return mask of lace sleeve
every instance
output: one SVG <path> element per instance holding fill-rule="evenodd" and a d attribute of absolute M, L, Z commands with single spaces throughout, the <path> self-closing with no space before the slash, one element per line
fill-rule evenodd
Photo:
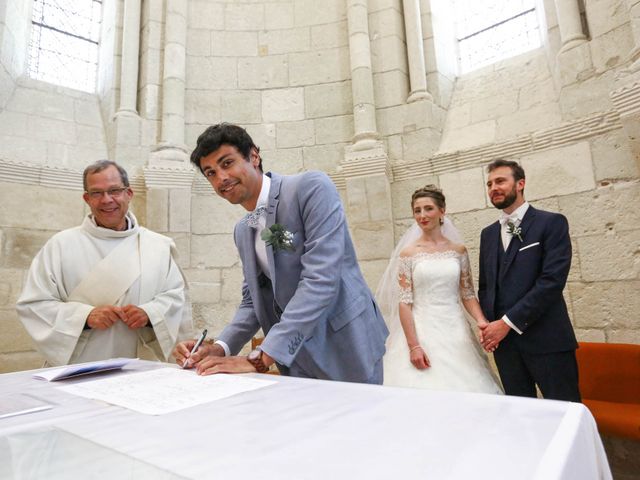
<path fill-rule="evenodd" d="M 468 253 L 465 251 L 460 257 L 460 267 L 461 271 L 460 280 L 460 294 L 462 299 L 465 300 L 475 298 L 475 289 L 473 283 L 472 275 Z"/>
<path fill-rule="evenodd" d="M 399 262 L 398 269 L 399 297 L 399 302 L 410 305 L 413 303 L 412 273 L 412 257 L 400 257 L 398 261 Z"/>

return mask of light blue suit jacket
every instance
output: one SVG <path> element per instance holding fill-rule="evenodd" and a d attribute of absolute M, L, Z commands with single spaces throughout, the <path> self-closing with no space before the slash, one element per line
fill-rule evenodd
<path fill-rule="evenodd" d="M 362 382 L 372 377 L 374 365 L 383 357 L 388 332 L 385 323 L 359 268 L 339 195 L 330 179 L 319 171 L 290 176 L 272 175 L 267 209 L 266 228 L 277 223 L 293 234 L 294 251 L 274 250 L 270 245 L 266 248 L 271 281 L 261 272 L 256 259 L 254 230 L 241 220 L 235 227 L 234 237 L 243 265 L 243 299 L 232 321 L 223 331 L 219 338 L 229 345 L 232 354 L 236 354 L 261 327 L 266 337 L 260 348 L 276 360 L 285 374 L 291 366 L 314 378 Z"/>

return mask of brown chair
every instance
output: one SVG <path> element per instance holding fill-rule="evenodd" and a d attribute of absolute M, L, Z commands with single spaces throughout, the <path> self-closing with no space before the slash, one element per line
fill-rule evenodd
<path fill-rule="evenodd" d="M 583 403 L 589 408 L 595 419 L 601 434 L 640 440 L 640 345 L 626 344 L 581 342 L 576 353 L 579 371 L 579 382 Z"/>
<path fill-rule="evenodd" d="M 251 350 L 253 350 L 257 347 L 263 343 L 264 337 L 252 337 L 251 342 Z M 275 364 L 272 364 L 269 368 L 268 374 L 276 375 L 280 374 Z"/>

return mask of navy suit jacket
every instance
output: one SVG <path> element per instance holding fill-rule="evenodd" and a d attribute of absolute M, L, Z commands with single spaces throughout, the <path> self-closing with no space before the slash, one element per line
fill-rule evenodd
<path fill-rule="evenodd" d="M 572 350 L 577 348 L 576 338 L 569 318 L 563 292 L 570 268 L 572 252 L 567 220 L 563 215 L 536 209 L 530 205 L 520 225 L 522 241 L 514 234 L 508 249 L 503 255 L 501 269 L 498 264 L 499 259 L 498 248 L 502 248 L 499 221 L 487 227 L 481 232 L 479 275 L 479 299 L 482 310 L 489 321 L 496 320 L 506 314 L 511 322 L 522 331 L 522 336 L 512 330 L 502 342 L 513 342 L 520 350 L 531 353 L 546 353 Z M 496 311 L 498 301 L 505 311 Z"/>
<path fill-rule="evenodd" d="M 295 364 L 312 377 L 333 380 L 364 382 L 373 375 L 375 365 L 383 356 L 388 332 L 386 325 L 359 268 L 339 195 L 330 179 L 321 172 L 308 172 L 284 177 L 270 172 L 271 184 L 267 209 L 266 228 L 277 223 L 293 234 L 293 251 L 266 248 L 271 281 L 266 278 L 258 265 L 255 250 L 255 231 L 243 221 L 238 222 L 234 231 L 234 238 L 241 258 L 244 278 L 242 301 L 232 321 L 223 331 L 220 338 L 229 345 L 232 354 L 236 354 L 261 327 L 266 336 L 260 348 L 282 365 L 289 367 Z"/>

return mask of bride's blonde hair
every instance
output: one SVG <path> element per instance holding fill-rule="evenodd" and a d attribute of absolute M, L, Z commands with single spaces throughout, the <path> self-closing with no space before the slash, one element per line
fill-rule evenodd
<path fill-rule="evenodd" d="M 438 207 L 442 209 L 446 209 L 446 204 L 445 197 L 441 189 L 436 186 L 432 184 L 428 184 L 414 191 L 414 192 L 411 198 L 411 207 L 413 208 L 415 201 L 419 198 L 431 198 Z"/>

